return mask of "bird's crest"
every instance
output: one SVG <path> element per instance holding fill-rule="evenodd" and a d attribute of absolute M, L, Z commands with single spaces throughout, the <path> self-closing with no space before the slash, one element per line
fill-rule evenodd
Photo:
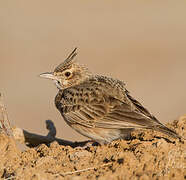
<path fill-rule="evenodd" d="M 74 58 L 77 54 L 77 48 L 75 48 L 65 60 L 64 62 L 60 64 L 55 68 L 54 72 L 58 72 L 63 70 L 67 67 L 74 62 Z"/>

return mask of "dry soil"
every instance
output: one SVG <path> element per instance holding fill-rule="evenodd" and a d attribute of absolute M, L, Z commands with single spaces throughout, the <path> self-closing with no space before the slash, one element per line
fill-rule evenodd
<path fill-rule="evenodd" d="M 142 180 L 151 179 L 186 179 L 186 145 L 185 140 L 181 141 L 170 138 L 160 133 L 155 132 L 148 130 L 150 131 L 135 131 L 129 140 L 119 140 L 107 145 L 93 145 L 85 147 L 74 147 L 60 145 L 56 142 L 53 142 L 47 146 L 48 145 L 42 144 L 33 148 L 29 148 L 24 151 L 20 151 L 15 144 L 14 140 L 11 139 L 2 134 L 0 137 L 0 177 L 3 179 L 20 179 L 18 180 L 27 179 L 37 180 L 54 179 L 70 179 L 74 180 L 89 179 L 98 179 L 102 180 L 109 179 L 131 179 L 133 180 L 138 179 Z M 181 135 L 186 137 L 186 116 L 184 116 L 167 125 Z"/>

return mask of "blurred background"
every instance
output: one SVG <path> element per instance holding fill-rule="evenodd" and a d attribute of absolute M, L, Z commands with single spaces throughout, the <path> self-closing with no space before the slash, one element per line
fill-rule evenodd
<path fill-rule="evenodd" d="M 81 63 L 87 65 L 92 72 L 109 76 L 123 80 L 127 84 L 127 88 L 136 99 L 143 103 L 160 121 L 165 122 L 171 121 L 186 113 L 186 77 L 186 1 L 182 0 L 178 1 L 151 1 L 97 0 L 91 1 L 75 0 L 58 0 L 54 1 L 48 0 L 34 0 L 30 1 L 18 0 L 1 0 L 0 6 L 0 91 L 4 94 L 11 124 L 15 125 L 33 132 L 45 135 L 47 132 L 44 121 L 49 119 L 53 121 L 57 128 L 57 136 L 69 140 L 82 140 L 86 139 L 67 126 L 54 105 L 54 98 L 57 93 L 57 89 L 51 81 L 39 78 L 38 75 L 43 72 L 51 71 L 60 63 L 64 60 L 74 47 L 78 47 L 78 53 L 77 60 Z"/>

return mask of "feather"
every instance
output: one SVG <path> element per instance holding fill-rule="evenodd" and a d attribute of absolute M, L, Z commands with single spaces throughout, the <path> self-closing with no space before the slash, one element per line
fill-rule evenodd
<path fill-rule="evenodd" d="M 54 72 L 58 72 L 62 71 L 66 68 L 71 64 L 73 63 L 74 58 L 77 54 L 76 50 L 77 52 L 77 48 L 75 48 L 66 59 L 63 63 L 59 64 L 55 69 Z"/>

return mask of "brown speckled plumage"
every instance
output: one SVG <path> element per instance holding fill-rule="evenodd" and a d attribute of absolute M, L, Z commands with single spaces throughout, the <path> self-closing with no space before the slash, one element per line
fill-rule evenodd
<path fill-rule="evenodd" d="M 71 127 L 81 134 L 94 140 L 100 143 L 108 143 L 116 139 L 125 138 L 133 129 L 153 129 L 177 138 L 180 137 L 175 132 L 169 129 L 161 123 L 146 109 L 136 100 L 132 97 L 125 87 L 125 85 L 122 81 L 104 76 L 94 75 L 88 71 L 88 69 L 74 61 L 74 58 L 77 54 L 75 49 L 64 62 L 57 67 L 52 73 L 45 73 L 41 75 L 43 77 L 53 79 L 58 87 L 59 91 L 55 99 L 55 103 L 57 108 L 67 123 Z"/>

